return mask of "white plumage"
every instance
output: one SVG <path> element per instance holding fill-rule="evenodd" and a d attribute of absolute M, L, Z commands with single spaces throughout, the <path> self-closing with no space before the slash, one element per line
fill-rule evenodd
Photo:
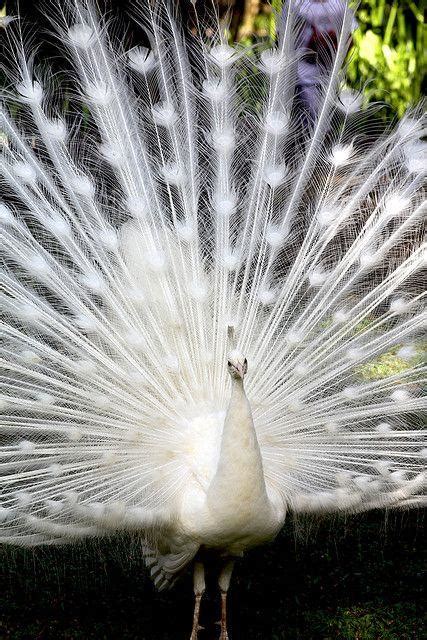
<path fill-rule="evenodd" d="M 15 57 L 1 103 L 3 201 L 0 214 L 4 263 L 1 294 L 3 307 L 0 538 L 7 543 L 30 545 L 60 543 L 127 529 L 143 536 L 147 561 L 158 587 L 166 586 L 202 549 L 214 549 L 227 559 L 219 580 L 223 595 L 222 639 L 226 639 L 225 604 L 233 557 L 277 534 L 289 509 L 295 512 L 351 512 L 422 504 L 425 462 L 425 434 L 417 417 L 426 403 L 420 395 L 425 378 L 421 338 L 425 323 L 421 274 L 427 253 L 421 236 L 426 128 L 417 110 L 388 133 L 370 135 L 359 96 L 346 89 L 341 71 L 354 15 L 347 7 L 337 24 L 338 44 L 318 81 L 315 116 L 298 99 L 297 71 L 301 64 L 300 29 L 293 1 L 286 4 L 278 41 L 267 50 L 249 52 L 229 45 L 221 31 L 207 41 L 185 39 L 167 4 L 139 9 L 149 45 L 123 52 L 91 5 L 74 1 L 59 9 L 54 24 L 74 66 L 75 91 L 89 114 L 86 119 L 57 109 L 59 91 L 8 26 Z M 195 573 L 196 610 L 192 638 L 197 638 L 200 598 L 204 588 L 203 567 L 197 559 Z M 394 369 L 378 376 L 367 375 L 392 353 Z M 11 107 L 20 104 L 15 120 Z"/>

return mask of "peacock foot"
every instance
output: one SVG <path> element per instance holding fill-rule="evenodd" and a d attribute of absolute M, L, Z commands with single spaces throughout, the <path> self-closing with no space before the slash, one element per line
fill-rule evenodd
<path fill-rule="evenodd" d="M 215 624 L 221 627 L 221 631 L 220 633 L 219 640 L 229 640 L 229 637 L 226 626 L 223 621 L 219 621 Z"/>
<path fill-rule="evenodd" d="M 194 628 L 193 629 L 190 638 L 190 640 L 198 640 L 198 635 L 200 631 L 204 630 L 204 627 L 199 625 L 198 625 Z"/>

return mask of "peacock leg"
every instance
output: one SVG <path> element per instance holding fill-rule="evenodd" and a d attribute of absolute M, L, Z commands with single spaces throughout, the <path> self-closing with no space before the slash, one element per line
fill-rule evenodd
<path fill-rule="evenodd" d="M 218 582 L 221 594 L 221 618 L 218 624 L 220 625 L 221 631 L 219 640 L 229 640 L 227 629 L 227 595 L 231 579 L 231 577 L 234 565 L 234 560 L 229 559 L 222 569 L 219 576 Z"/>
<path fill-rule="evenodd" d="M 193 581 L 195 600 L 193 620 L 193 626 L 190 640 L 198 640 L 198 632 L 204 628 L 199 625 L 200 607 L 201 601 L 205 588 L 205 578 L 204 565 L 200 562 L 196 562 L 194 568 Z"/>

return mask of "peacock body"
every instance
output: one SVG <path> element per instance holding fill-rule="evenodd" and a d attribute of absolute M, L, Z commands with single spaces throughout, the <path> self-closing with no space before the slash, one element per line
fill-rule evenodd
<path fill-rule="evenodd" d="M 335 15 L 336 43 L 324 41 L 327 63 L 318 66 L 315 107 L 303 104 L 299 70 L 306 52 L 301 46 L 300 1 L 286 3 L 277 40 L 270 48 L 247 50 L 229 44 L 220 28 L 205 38 L 184 36 L 169 4 L 141 5 L 137 18 L 150 45 L 124 50 L 90 3 L 75 1 L 58 5 L 52 24 L 73 66 L 71 107 L 60 112 L 61 87 L 35 61 L 12 23 L 6 30 L 14 55 L 2 95 L 2 202 L 0 209 L 3 255 L 2 287 L 1 506 L 1 541 L 24 545 L 57 544 L 129 529 L 143 537 L 145 558 L 159 589 L 166 586 L 195 558 L 196 612 L 192 638 L 197 638 L 199 602 L 204 585 L 198 550 L 212 547 L 227 560 L 277 535 L 287 513 L 345 512 L 420 505 L 425 481 L 425 433 L 419 419 L 425 375 L 421 339 L 426 320 L 422 279 L 426 250 L 422 240 L 425 167 L 425 124 L 419 109 L 406 116 L 396 128 L 378 133 L 377 119 L 362 107 L 361 96 L 345 87 L 342 71 L 354 17 L 346 4 Z M 231 573 L 230 562 L 219 577 L 225 595 Z M 393 354 L 387 375 L 371 376 Z M 221 638 L 227 638 L 224 616 Z"/>

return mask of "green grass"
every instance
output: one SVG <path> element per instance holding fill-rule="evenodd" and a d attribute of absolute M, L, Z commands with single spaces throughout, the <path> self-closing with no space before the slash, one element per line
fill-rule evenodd
<path fill-rule="evenodd" d="M 375 603 L 367 603 L 364 607 L 357 606 L 345 608 L 340 608 L 335 612 L 326 613 L 322 611 L 315 611 L 309 615 L 309 623 L 314 632 L 318 631 L 324 640 L 328 639 L 339 638 L 343 640 L 388 640 L 417 638 L 417 633 L 419 629 L 419 620 L 417 616 L 417 607 L 412 603 L 399 603 L 383 607 Z"/>
<path fill-rule="evenodd" d="M 238 563 L 230 592 L 230 614 L 231 640 L 420 640 L 427 635 L 427 627 L 423 618 L 425 592 L 423 571 L 425 566 L 421 512 L 392 514 L 372 513 L 347 519 L 317 520 L 293 523 L 291 518 L 274 544 L 254 550 Z M 188 640 L 192 613 L 191 577 L 188 572 L 170 592 L 156 594 L 144 568 L 137 542 L 125 537 L 120 540 L 62 549 L 3 550 L 0 564 L 4 567 L 1 596 L 0 637 L 4 640 Z M 202 613 L 206 631 L 200 635 L 200 640 L 212 640 L 217 637 L 214 622 L 217 618 L 219 605 L 211 567 L 207 596 Z"/>

